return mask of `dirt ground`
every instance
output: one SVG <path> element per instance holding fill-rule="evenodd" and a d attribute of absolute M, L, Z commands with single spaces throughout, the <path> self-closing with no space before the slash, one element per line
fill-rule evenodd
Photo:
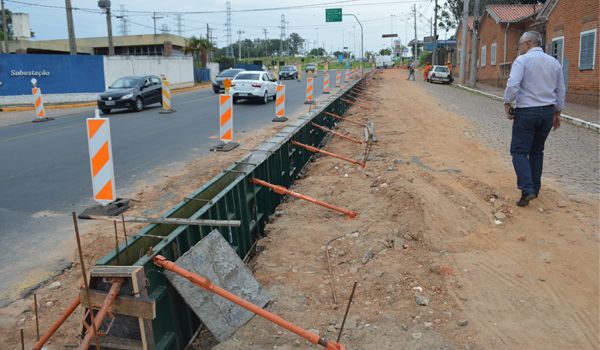
<path fill-rule="evenodd" d="M 546 177 L 540 197 L 524 209 L 514 206 L 518 194 L 512 167 L 501 155 L 469 136 L 470 125 L 461 116 L 450 113 L 425 95 L 419 83 L 406 81 L 404 71 L 387 70 L 371 83 L 370 94 L 362 107 L 353 107 L 348 115 L 354 120 L 374 120 L 377 139 L 365 169 L 331 158 L 319 157 L 309 167 L 308 176 L 297 182 L 293 190 L 359 213 L 355 220 L 310 203 L 288 198 L 280 207 L 259 246 L 261 252 L 250 262 L 256 277 L 273 298 L 269 310 L 306 329 L 335 341 L 353 283 L 357 281 L 356 294 L 340 341 L 349 349 L 593 349 L 599 348 L 599 195 L 571 194 Z M 139 202 L 130 215 L 170 206 L 245 153 L 244 149 L 224 156 L 214 154 L 190 163 L 180 175 L 137 186 Z M 300 349 L 319 348 L 256 316 L 231 339 L 213 348 L 217 350 L 250 349 Z M 56 279 L 62 286 L 51 290 L 52 281 L 38 290 L 42 331 L 74 297 L 81 276 L 77 264 Z M 17 348 L 19 328 L 25 328 L 27 340 L 36 337 L 30 296 L 0 310 L 0 336 L 10 348 Z M 88 266 L 115 246 L 111 223 L 85 225 L 86 262 Z M 76 345 L 77 316 L 68 321 L 48 348 L 55 349 Z M 334 137 L 325 149 L 355 158 L 362 156 L 363 148 Z M 244 138 L 245 149 L 258 145 L 274 128 Z M 337 305 L 333 301 L 325 249 L 330 253 Z M 360 138 L 362 130 L 345 123 L 340 130 Z M 129 232 L 141 226 L 128 225 Z"/>

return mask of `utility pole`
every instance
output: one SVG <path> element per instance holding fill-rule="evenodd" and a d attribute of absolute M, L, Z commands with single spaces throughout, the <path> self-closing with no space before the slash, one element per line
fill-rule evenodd
<path fill-rule="evenodd" d="M 472 45 L 471 60 L 470 75 L 469 84 L 473 89 L 476 85 L 477 73 L 477 65 L 478 45 L 479 37 L 478 39 L 479 15 L 479 8 L 480 2 L 479 0 L 475 0 L 474 15 L 473 26 Z"/>
<path fill-rule="evenodd" d="M 0 0 L 0 8 L 2 12 L 3 32 L 3 48 L 2 52 L 7 53 L 9 53 L 8 44 L 8 35 L 6 19 L 6 14 L 4 6 L 4 0 Z"/>
<path fill-rule="evenodd" d="M 237 33 L 239 37 L 238 42 L 238 59 L 241 60 L 241 34 L 245 33 L 244 31 L 240 30 L 238 30 Z"/>
<path fill-rule="evenodd" d="M 281 31 L 280 36 L 280 49 L 279 56 L 281 57 L 283 54 L 283 42 L 285 38 L 285 15 L 282 14 L 281 17 L 281 22 L 280 27 Z"/>
<path fill-rule="evenodd" d="M 107 31 L 108 37 L 108 55 L 110 56 L 114 56 L 115 52 L 114 51 L 112 31 L 112 26 L 111 9 L 110 11 L 111 4 L 110 0 L 99 0 L 98 3 L 98 7 L 105 10 L 106 12 Z"/>
<path fill-rule="evenodd" d="M 231 9 L 231 2 L 227 0 L 226 5 L 226 11 L 227 9 L 226 16 L 226 27 L 227 41 L 227 45 L 226 56 L 229 57 L 234 57 L 234 52 L 232 46 L 232 36 Z"/>
<path fill-rule="evenodd" d="M 120 27 L 119 29 L 122 36 L 127 36 L 128 34 L 128 22 L 127 17 L 125 14 L 125 9 L 124 5 L 120 5 L 120 15 L 115 17 L 119 19 L 120 19 Z"/>
<path fill-rule="evenodd" d="M 163 18 L 162 16 L 156 16 L 156 12 L 153 12 L 153 16 L 152 17 L 153 21 L 154 35 L 157 35 L 157 30 L 156 28 L 157 20 Z"/>
<path fill-rule="evenodd" d="M 418 50 L 418 43 L 417 34 L 416 15 L 416 4 L 413 4 L 414 22 L 414 30 L 415 34 L 414 41 L 414 60 L 413 62 L 415 66 L 416 67 L 418 63 L 418 59 L 417 61 L 418 55 L 417 56 Z"/>
<path fill-rule="evenodd" d="M 77 51 L 75 35 L 74 28 L 73 20 L 72 7 L 71 0 L 65 0 L 65 4 L 67 20 L 69 43 L 70 54 L 73 55 L 77 55 Z"/>
<path fill-rule="evenodd" d="M 437 49 L 437 20 L 438 0 L 435 0 L 434 15 L 433 39 L 432 58 L 432 62 L 433 66 L 438 64 Z"/>
<path fill-rule="evenodd" d="M 176 14 L 176 20 L 177 34 L 180 36 L 182 36 L 183 32 L 182 17 L 182 15 L 180 14 Z"/>
<path fill-rule="evenodd" d="M 459 75 L 459 82 L 464 85 L 466 76 L 466 68 L 467 48 L 468 16 L 469 0 L 464 0 L 463 9 L 462 23 L 461 44 L 460 60 Z"/>

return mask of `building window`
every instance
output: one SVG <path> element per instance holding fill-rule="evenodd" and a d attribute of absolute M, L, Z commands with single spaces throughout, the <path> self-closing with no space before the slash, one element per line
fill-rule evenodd
<path fill-rule="evenodd" d="M 496 65 L 496 59 L 497 45 L 498 44 L 494 43 L 491 45 L 490 60 L 490 64 L 492 65 Z"/>
<path fill-rule="evenodd" d="M 551 50 L 550 55 L 556 59 L 558 60 L 561 65 L 563 64 L 564 50 L 564 36 L 559 36 L 561 37 L 556 37 L 552 39 Z"/>
<path fill-rule="evenodd" d="M 486 46 L 482 46 L 481 49 L 481 58 L 480 63 L 481 61 L 481 67 L 485 67 L 486 63 L 486 58 L 487 50 Z"/>
<path fill-rule="evenodd" d="M 594 70 L 595 58 L 596 34 L 596 29 L 585 31 L 580 33 L 580 40 L 579 63 L 579 70 Z"/>

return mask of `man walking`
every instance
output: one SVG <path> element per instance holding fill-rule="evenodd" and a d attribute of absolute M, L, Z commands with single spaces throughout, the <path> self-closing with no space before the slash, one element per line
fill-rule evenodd
<path fill-rule="evenodd" d="M 415 74 L 414 76 L 415 71 L 415 67 L 414 62 L 411 62 L 409 65 L 408 69 L 409 71 L 409 75 L 407 79 L 407 80 L 411 80 L 411 76 L 413 81 L 415 80 Z"/>
<path fill-rule="evenodd" d="M 519 41 L 519 55 L 512 65 L 504 96 L 504 107 L 508 119 L 513 120 L 512 137 L 510 149 L 513 164 L 517 178 L 517 186 L 521 191 L 521 197 L 517 202 L 517 206 L 525 206 L 539 195 L 543 165 L 545 139 L 554 125 L 554 130 L 560 127 L 560 117 L 561 111 L 565 106 L 565 91 L 564 80 L 561 65 L 556 59 L 544 53 L 541 48 L 542 40 L 541 35 L 535 31 L 524 32 Z M 511 104 L 516 102 L 516 108 L 512 109 Z"/>

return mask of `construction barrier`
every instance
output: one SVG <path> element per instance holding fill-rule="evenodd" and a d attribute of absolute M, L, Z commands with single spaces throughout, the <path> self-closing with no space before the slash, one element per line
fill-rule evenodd
<path fill-rule="evenodd" d="M 163 77 L 161 80 L 162 80 L 162 103 L 163 111 L 160 112 L 163 113 L 169 113 L 176 112 L 172 109 L 171 98 L 171 92 L 170 83 L 167 79 Z"/>
<path fill-rule="evenodd" d="M 329 72 L 330 71 L 326 70 L 324 72 L 324 79 L 323 94 L 328 94 L 330 93 L 329 88 Z"/>
<path fill-rule="evenodd" d="M 264 234 L 267 223 L 284 197 L 267 188 L 249 183 L 250 179 L 257 178 L 289 189 L 316 153 L 300 149 L 292 144 L 292 140 L 314 147 L 322 147 L 329 133 L 314 127 L 312 122 L 331 129 L 338 123 L 338 119 L 326 114 L 343 115 L 350 105 L 339 98 L 364 83 L 364 79 L 344 88 L 322 107 L 305 116 L 293 121 L 270 139 L 214 177 L 166 212 L 162 217 L 169 218 L 240 220 L 241 226 L 220 231 L 241 259 L 247 260 L 254 253 L 256 241 Z M 154 256 L 161 255 L 174 262 L 218 226 L 181 225 L 154 223 L 146 226 L 105 256 L 97 261 L 97 267 L 122 266 L 135 266 L 143 269 L 144 291 L 155 304 L 156 316 L 148 325 L 148 346 L 160 350 L 183 350 L 202 325 L 200 320 L 165 276 L 153 262 Z"/>
<path fill-rule="evenodd" d="M 219 94 L 219 123 L 220 127 L 219 140 L 225 143 L 233 142 L 233 106 L 232 102 L 233 98 L 231 95 L 225 94 Z"/>
<path fill-rule="evenodd" d="M 281 84 L 279 84 L 276 88 L 276 89 L 275 118 L 271 120 L 274 122 L 281 122 L 289 120 L 285 117 L 285 85 Z"/>
<path fill-rule="evenodd" d="M 341 88 L 341 70 L 338 69 L 336 75 L 336 79 L 335 86 L 339 88 L 340 86 Z"/>
<path fill-rule="evenodd" d="M 36 123 L 52 120 L 55 118 L 46 117 L 46 113 L 43 102 L 41 89 L 37 87 L 37 80 L 32 77 L 31 82 L 33 86 L 32 89 L 32 94 L 34 97 L 34 104 L 35 106 L 36 118 L 31 122 Z"/>
<path fill-rule="evenodd" d="M 345 82 L 348 83 L 349 81 L 349 71 L 347 68 L 345 71 Z"/>
<path fill-rule="evenodd" d="M 114 174 L 112 148 L 110 129 L 110 118 L 99 118 L 99 111 L 95 109 L 96 117 L 86 119 L 89 154 L 93 192 L 93 199 L 102 205 L 106 205 L 116 200 L 116 189 L 114 179 Z"/>
<path fill-rule="evenodd" d="M 312 104 L 314 103 L 313 94 L 313 78 L 311 73 L 309 70 L 307 78 L 306 97 L 305 104 Z"/>
<path fill-rule="evenodd" d="M 302 67 L 301 65 L 297 65 L 297 81 L 302 81 Z"/>

